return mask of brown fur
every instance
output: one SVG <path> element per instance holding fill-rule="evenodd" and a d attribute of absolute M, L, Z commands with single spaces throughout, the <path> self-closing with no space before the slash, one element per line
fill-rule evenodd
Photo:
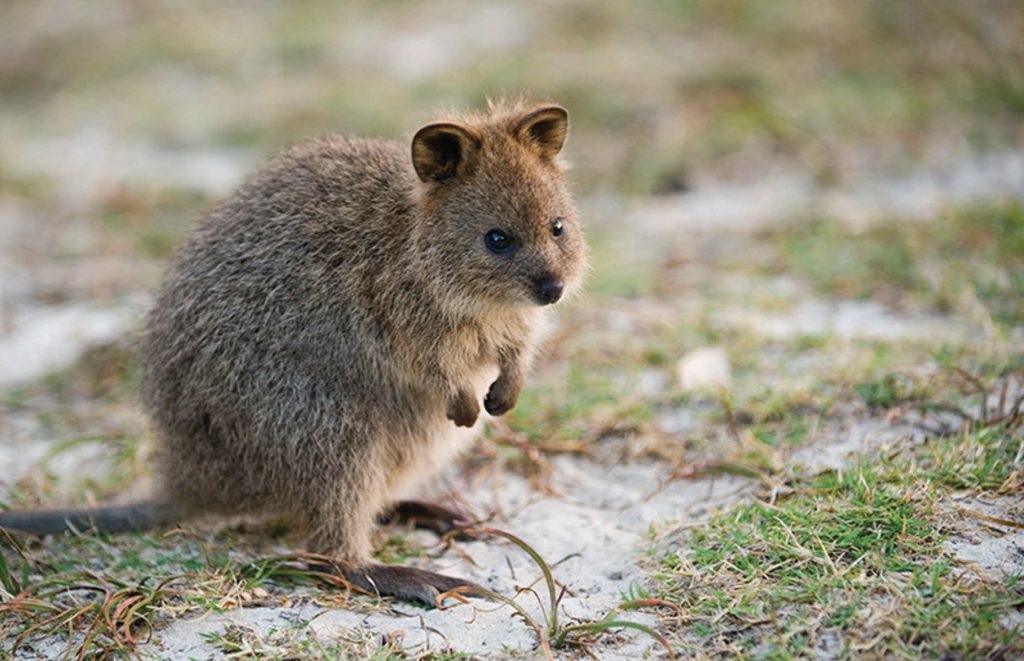
<path fill-rule="evenodd" d="M 565 111 L 554 105 L 494 104 L 486 114 L 447 117 L 418 131 L 412 149 L 397 142 L 330 136 L 296 146 L 274 160 L 201 221 L 169 269 L 141 341 L 142 398 L 158 440 L 159 497 L 185 516 L 201 512 L 246 513 L 283 517 L 308 533 L 310 549 L 358 564 L 369 562 L 374 521 L 393 502 L 446 464 L 471 438 L 482 406 L 497 415 L 514 406 L 542 328 L 545 309 L 536 302 L 538 281 L 558 280 L 572 291 L 584 270 L 585 250 L 576 212 L 556 158 L 565 136 Z M 494 227 L 510 233 L 521 243 L 514 255 L 492 255 L 482 237 Z M 561 217 L 564 232 L 556 239 L 551 222 Z"/>

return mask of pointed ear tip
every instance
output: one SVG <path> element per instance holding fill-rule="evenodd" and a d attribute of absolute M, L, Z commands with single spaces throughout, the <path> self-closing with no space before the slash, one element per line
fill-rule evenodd
<path fill-rule="evenodd" d="M 480 141 L 479 136 L 468 128 L 459 124 L 448 122 L 435 122 L 423 126 L 417 130 L 413 137 L 413 144 L 445 135 L 464 141 L 468 141 L 471 144 L 478 145 Z"/>
<path fill-rule="evenodd" d="M 413 139 L 415 141 L 422 138 L 426 138 L 437 134 L 446 133 L 454 133 L 453 125 L 446 123 L 430 123 L 419 128 L 416 132 Z"/>
<path fill-rule="evenodd" d="M 557 117 L 563 120 L 568 120 L 568 110 L 561 105 L 552 103 L 540 107 L 530 114 L 535 117 L 549 115 L 553 117 Z"/>

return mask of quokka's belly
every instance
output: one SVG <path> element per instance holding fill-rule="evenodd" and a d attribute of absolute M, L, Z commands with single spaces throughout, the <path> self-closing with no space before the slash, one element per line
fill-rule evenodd
<path fill-rule="evenodd" d="M 460 427 L 446 417 L 446 404 L 441 397 L 423 417 L 422 424 L 416 431 L 418 437 L 407 439 L 411 450 L 390 475 L 388 481 L 388 494 L 394 500 L 414 497 L 417 491 L 455 461 L 460 453 L 469 448 L 479 435 L 482 427 L 491 416 L 483 409 L 483 402 L 491 383 L 498 377 L 498 367 L 481 368 L 469 381 L 481 407 L 480 416 L 473 427 Z"/>

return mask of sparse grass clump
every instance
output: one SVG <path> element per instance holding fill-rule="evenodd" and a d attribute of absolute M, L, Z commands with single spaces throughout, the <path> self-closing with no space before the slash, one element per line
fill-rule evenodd
<path fill-rule="evenodd" d="M 240 625 L 228 625 L 224 630 L 203 635 L 206 640 L 227 658 L 246 659 L 320 659 L 334 661 L 346 660 L 375 661 L 391 661 L 408 657 L 403 654 L 400 638 L 388 638 L 382 641 L 379 636 L 360 633 L 353 633 L 336 640 L 322 641 L 304 627 L 276 629 L 263 633 Z M 430 659 L 455 659 L 462 657 L 458 654 L 440 654 Z"/>
<path fill-rule="evenodd" d="M 913 302 L 941 311 L 959 311 L 970 317 L 989 316 L 995 323 L 1012 328 L 1024 323 L 1024 207 L 1018 203 L 1005 203 L 950 212 L 932 222 L 893 222 L 871 228 L 863 232 L 853 232 L 832 221 L 820 220 L 804 227 L 775 234 L 785 268 L 807 279 L 822 293 L 843 298 L 873 298 L 884 303 L 900 306 Z"/>
<path fill-rule="evenodd" d="M 975 431 L 966 429 L 959 435 L 932 439 L 921 448 L 916 458 L 918 463 L 917 469 L 933 483 L 957 490 L 974 490 L 1005 495 L 1020 494 L 1024 488 L 1024 435 L 1000 429 L 985 428 Z"/>
<path fill-rule="evenodd" d="M 743 504 L 721 513 L 672 543 L 670 550 L 661 555 L 655 573 L 661 597 L 681 607 L 678 638 L 692 648 L 723 655 L 752 655 L 764 658 L 810 658 L 825 652 L 849 658 L 864 654 L 875 656 L 924 657 L 949 655 L 971 657 L 1024 654 L 1024 637 L 1002 618 L 1024 599 L 1024 585 L 1014 576 L 999 584 L 960 570 L 945 546 L 949 489 L 983 491 L 994 495 L 1020 492 L 1024 467 L 1024 438 L 1014 426 L 993 425 L 952 437 L 931 438 L 918 447 L 902 447 L 887 458 L 868 459 L 847 470 L 830 470 L 813 477 L 791 481 L 777 499 Z"/>

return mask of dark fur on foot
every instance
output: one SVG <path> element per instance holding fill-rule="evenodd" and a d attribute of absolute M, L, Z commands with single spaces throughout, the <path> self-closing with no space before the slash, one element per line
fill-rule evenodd
<path fill-rule="evenodd" d="M 318 571 L 340 575 L 353 586 L 368 593 L 395 598 L 405 601 L 415 601 L 431 606 L 437 606 L 437 596 L 458 588 L 466 588 L 459 593 L 487 598 L 484 588 L 470 581 L 408 566 L 376 564 L 372 563 L 358 567 L 312 563 L 310 567 Z"/>
<path fill-rule="evenodd" d="M 464 530 L 475 523 L 470 515 L 450 507 L 434 503 L 411 500 L 404 500 L 396 503 L 392 508 L 381 515 L 380 523 L 411 523 L 417 528 L 429 530 L 443 536 L 455 533 L 455 538 L 468 539 L 477 539 L 476 535 L 464 534 Z"/>

